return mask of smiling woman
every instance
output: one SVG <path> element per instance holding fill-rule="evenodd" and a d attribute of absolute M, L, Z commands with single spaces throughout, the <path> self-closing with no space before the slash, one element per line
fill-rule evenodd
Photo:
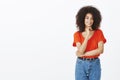
<path fill-rule="evenodd" d="M 91 13 L 87 13 L 85 17 L 85 24 L 86 26 L 91 28 L 92 29 L 91 27 L 93 23 L 94 22 L 93 17 Z"/>
<path fill-rule="evenodd" d="M 99 10 L 92 6 L 86 6 L 82 8 L 81 8 L 78 12 L 76 16 L 76 24 L 78 29 L 79 30 L 74 33 L 74 39 L 73 46 L 76 47 L 77 47 L 76 55 L 77 57 L 76 65 L 75 76 L 75 80 L 100 80 L 101 74 L 101 68 L 100 61 L 99 57 L 101 53 L 102 55 L 104 48 L 104 44 L 106 41 L 106 40 L 101 29 L 100 30 L 101 15 L 99 11 Z"/>

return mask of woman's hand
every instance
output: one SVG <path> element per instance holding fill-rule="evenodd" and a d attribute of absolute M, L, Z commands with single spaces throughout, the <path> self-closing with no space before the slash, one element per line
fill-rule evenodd
<path fill-rule="evenodd" d="M 91 27 L 87 27 L 86 29 L 85 27 L 86 34 L 85 38 L 88 39 L 89 39 L 90 35 L 90 31 L 93 29 Z"/>
<path fill-rule="evenodd" d="M 90 32 L 89 28 L 86 28 L 85 30 L 86 32 L 86 36 L 84 37 L 88 39 L 90 34 Z"/>
<path fill-rule="evenodd" d="M 83 57 L 84 55 L 85 54 L 80 54 L 80 53 L 77 49 L 76 54 L 76 56 L 79 57 Z"/>

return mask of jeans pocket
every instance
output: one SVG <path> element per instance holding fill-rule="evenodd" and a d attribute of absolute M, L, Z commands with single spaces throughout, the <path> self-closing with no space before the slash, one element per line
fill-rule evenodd
<path fill-rule="evenodd" d="M 97 59 L 96 62 L 97 65 L 100 65 L 100 59 Z"/>
<path fill-rule="evenodd" d="M 77 58 L 77 64 L 81 64 L 83 61 L 81 59 Z"/>
<path fill-rule="evenodd" d="M 95 62 L 96 67 L 99 67 L 97 68 L 101 70 L 101 66 L 100 59 L 97 59 Z"/>

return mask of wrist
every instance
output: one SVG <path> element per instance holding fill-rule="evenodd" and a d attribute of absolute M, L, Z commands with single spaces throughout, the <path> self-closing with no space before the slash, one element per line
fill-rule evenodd
<path fill-rule="evenodd" d="M 90 38 L 86 37 L 85 40 L 88 41 L 89 39 Z"/>

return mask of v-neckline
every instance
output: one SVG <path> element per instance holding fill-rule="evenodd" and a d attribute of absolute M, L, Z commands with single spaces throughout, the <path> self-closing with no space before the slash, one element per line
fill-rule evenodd
<path fill-rule="evenodd" d="M 89 39 L 89 40 L 93 38 L 95 34 L 96 31 L 94 31 L 92 35 Z M 82 34 L 81 32 L 81 34 L 82 38 L 85 39 L 85 38 Z"/>

